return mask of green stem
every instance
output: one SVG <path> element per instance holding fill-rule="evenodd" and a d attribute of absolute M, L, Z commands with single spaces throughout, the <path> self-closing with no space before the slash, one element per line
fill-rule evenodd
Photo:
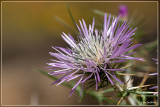
<path fill-rule="evenodd" d="M 127 92 L 125 92 L 122 96 L 117 104 L 118 106 L 126 96 L 127 94 Z M 127 103 L 129 103 L 130 105 L 130 103 L 127 99 Z"/>
<path fill-rule="evenodd" d="M 118 106 L 120 104 L 123 99 L 125 99 L 127 104 L 130 105 L 132 105 L 132 103 L 130 99 L 129 98 L 131 97 L 126 97 L 128 93 L 126 92 L 122 94 L 123 89 L 119 89 L 121 88 L 119 86 L 115 84 L 114 86 L 115 88 L 114 89 L 118 90 L 118 93 L 122 95 L 120 96 L 122 96 L 117 104 Z"/>

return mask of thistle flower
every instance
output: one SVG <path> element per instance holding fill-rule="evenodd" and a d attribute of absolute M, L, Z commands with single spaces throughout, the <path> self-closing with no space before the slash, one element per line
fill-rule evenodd
<path fill-rule="evenodd" d="M 123 5 L 120 5 L 119 8 L 119 15 L 123 21 L 126 21 L 128 18 L 128 10 L 127 6 Z"/>
<path fill-rule="evenodd" d="M 90 24 L 88 28 L 84 20 L 80 21 L 79 20 L 80 26 L 80 28 L 77 24 L 78 31 L 79 29 L 79 34 L 78 39 L 80 40 L 76 41 L 69 33 L 68 35 L 64 33 L 61 36 L 70 47 L 71 48 L 53 47 L 57 52 L 58 53 L 54 53 L 50 52 L 50 55 L 55 57 L 58 59 L 56 60 L 52 60 L 53 62 L 52 63 L 48 63 L 48 65 L 50 65 L 51 70 L 55 70 L 54 71 L 49 73 L 51 75 L 64 75 L 59 79 L 52 84 L 59 83 L 56 85 L 60 85 L 61 83 L 70 81 L 74 79 L 79 78 L 78 82 L 75 85 L 72 89 L 70 96 L 72 94 L 78 85 L 81 84 L 82 86 L 82 91 L 83 89 L 84 82 L 85 83 L 91 79 L 95 81 L 96 89 L 97 91 L 98 87 L 98 83 L 104 81 L 108 81 L 109 84 L 114 85 L 115 81 L 119 83 L 123 84 L 123 82 L 117 78 L 115 72 L 118 71 L 123 71 L 123 69 L 115 68 L 114 65 L 118 63 L 124 62 L 127 60 L 144 60 L 141 58 L 131 57 L 130 55 L 134 54 L 135 52 L 130 53 L 130 50 L 132 50 L 140 46 L 142 44 L 137 44 L 133 46 L 130 46 L 133 44 L 131 36 L 132 37 L 135 33 L 133 32 L 137 29 L 136 28 L 132 30 L 133 29 L 129 27 L 129 23 L 125 22 L 122 24 L 119 23 L 119 17 L 113 18 L 112 19 L 110 14 L 107 18 L 107 14 L 105 14 L 104 17 L 104 25 L 103 30 L 99 30 L 95 28 L 94 27 L 95 23 L 95 19 L 93 17 L 93 21 L 92 24 Z"/>

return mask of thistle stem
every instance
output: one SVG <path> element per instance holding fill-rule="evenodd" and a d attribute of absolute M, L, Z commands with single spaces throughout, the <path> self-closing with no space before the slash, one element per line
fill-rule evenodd
<path fill-rule="evenodd" d="M 125 99 L 127 104 L 130 105 L 134 105 L 130 102 L 132 101 L 128 98 L 130 97 L 125 97 L 127 96 L 127 92 L 126 91 L 123 95 L 122 93 L 123 89 L 119 87 L 119 86 L 115 84 L 116 85 L 112 86 L 115 90 L 117 93 L 121 94 L 121 96 L 122 96 L 117 104 L 118 105 L 123 101 L 121 100 Z M 118 91 L 117 92 L 117 90 L 118 90 Z"/>
<path fill-rule="evenodd" d="M 117 104 L 118 105 L 119 105 L 127 94 L 127 92 L 125 92 L 122 96 Z M 131 102 L 126 101 L 129 103 Z"/>

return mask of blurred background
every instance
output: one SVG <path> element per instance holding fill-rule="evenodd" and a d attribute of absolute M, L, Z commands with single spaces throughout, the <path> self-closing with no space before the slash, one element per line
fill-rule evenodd
<path fill-rule="evenodd" d="M 59 46 L 66 47 L 66 44 L 60 36 L 61 32 L 70 33 L 76 38 L 73 31 L 71 29 L 75 29 L 71 19 L 67 10 L 66 3 L 50 2 L 3 2 L 2 5 L 2 104 L 5 105 L 73 105 L 84 104 L 82 105 L 98 104 L 98 102 L 90 96 L 85 96 L 84 100 L 80 103 L 78 103 L 78 96 L 75 92 L 69 99 L 69 95 L 71 90 L 61 85 L 57 86 L 49 86 L 54 81 L 38 72 L 34 71 L 37 69 L 42 69 L 49 73 L 49 71 L 43 67 L 47 67 L 46 63 L 50 62 L 51 57 L 48 53 L 53 50 L 50 46 Z M 78 20 L 84 18 L 87 24 L 91 23 L 94 17 L 100 20 L 103 24 L 103 17 L 95 13 L 94 10 L 95 9 L 109 13 L 116 16 L 118 15 L 120 5 L 126 5 L 128 8 L 128 19 L 132 19 L 134 16 L 135 22 L 137 19 L 137 27 L 141 29 L 145 35 L 137 42 L 145 44 L 155 40 L 157 40 L 157 2 L 102 2 L 85 2 L 77 3 L 68 3 L 74 18 L 78 24 Z M 55 16 L 60 18 L 67 23 L 70 27 L 70 30 L 61 24 L 57 22 Z M 157 58 L 157 52 L 155 48 L 154 50 L 150 51 L 149 56 L 151 58 Z"/>

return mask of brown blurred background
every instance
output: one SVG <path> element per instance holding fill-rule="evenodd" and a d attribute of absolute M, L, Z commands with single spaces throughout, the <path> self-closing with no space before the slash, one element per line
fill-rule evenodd
<path fill-rule="evenodd" d="M 5 105 L 62 105 L 95 104 L 99 104 L 96 100 L 89 96 L 85 96 L 84 102 L 78 103 L 77 93 L 74 93 L 69 99 L 69 94 L 71 90 L 63 86 L 49 86 L 54 81 L 39 73 L 33 70 L 39 68 L 49 72 L 43 67 L 47 67 L 46 63 L 50 62 L 51 57 L 48 53 L 52 50 L 51 46 L 61 46 L 65 47 L 67 45 L 63 40 L 60 35 L 62 32 L 74 34 L 71 30 L 69 30 L 62 25 L 55 21 L 54 16 L 58 16 L 68 23 L 72 27 L 74 27 L 69 15 L 66 7 L 66 3 L 50 2 L 3 2 L 2 5 L 2 68 L 2 104 Z M 104 19 L 93 13 L 93 9 L 101 10 L 114 15 L 118 15 L 118 9 L 119 5 L 123 4 L 128 7 L 129 16 L 135 15 L 137 18 L 142 17 L 145 24 L 143 27 L 144 31 L 148 32 L 146 36 L 139 42 L 146 43 L 153 40 L 157 38 L 157 3 L 155 2 L 120 2 L 114 2 L 92 3 L 85 2 L 87 3 L 68 3 L 76 22 L 80 19 L 84 18 L 87 24 L 91 23 L 93 17 Z M 75 37 L 77 35 L 72 35 Z M 153 57 L 156 58 L 156 56 Z"/>

